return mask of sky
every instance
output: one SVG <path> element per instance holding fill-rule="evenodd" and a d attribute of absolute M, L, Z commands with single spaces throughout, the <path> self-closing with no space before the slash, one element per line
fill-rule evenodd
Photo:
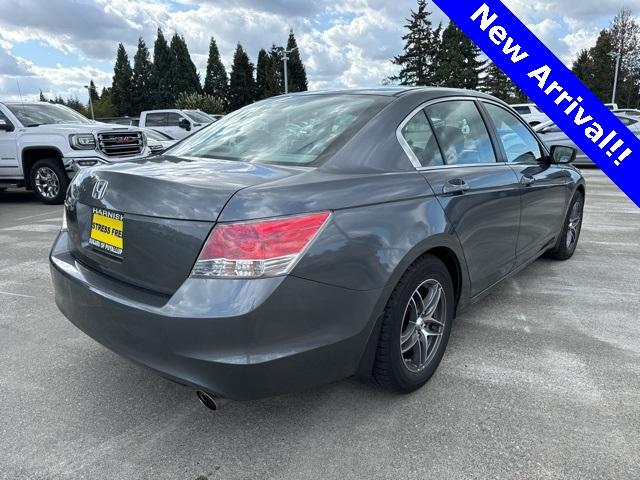
<path fill-rule="evenodd" d="M 84 86 L 92 79 L 100 89 L 111 84 L 117 44 L 123 42 L 132 61 L 138 40 L 141 36 L 152 50 L 156 28 L 161 27 L 167 36 L 177 32 L 185 37 L 193 59 L 203 79 L 205 73 L 209 39 L 214 36 L 220 49 L 223 61 L 229 70 L 235 46 L 240 42 L 255 63 L 259 49 L 285 43 L 290 29 L 294 30 L 307 71 L 310 89 L 376 86 L 397 70 L 390 60 L 402 50 L 405 20 L 416 5 L 416 0 L 81 0 L 0 0 L 0 100 L 35 100 L 41 90 L 48 96 L 77 97 L 84 102 L 88 98 Z M 619 8 L 625 6 L 640 14 L 640 0 L 503 0 L 565 63 L 570 64 L 580 50 L 593 45 L 599 31 L 608 25 Z M 449 21 L 431 1 L 429 6 L 434 24 Z"/>

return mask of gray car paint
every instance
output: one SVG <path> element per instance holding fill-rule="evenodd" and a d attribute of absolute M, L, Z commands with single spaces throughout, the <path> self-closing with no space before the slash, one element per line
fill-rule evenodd
<path fill-rule="evenodd" d="M 74 324 L 104 345 L 181 383 L 236 399 L 256 398 L 337 380 L 356 373 L 365 379 L 370 373 L 381 315 L 389 295 L 408 266 L 426 252 L 440 256 L 449 268 L 455 284 L 459 311 L 488 293 L 492 287 L 541 255 L 558 237 L 571 198 L 577 188 L 584 189 L 584 181 L 575 167 L 547 162 L 540 165 L 510 165 L 500 161 L 495 164 L 415 169 L 396 137 L 396 128 L 419 106 L 445 98 L 458 97 L 496 101 L 491 97 L 471 91 L 401 88 L 388 90 L 334 92 L 330 94 L 388 95 L 390 103 L 326 161 L 316 168 L 295 168 L 224 161 L 165 157 L 92 170 L 77 180 L 67 202 L 69 232 L 61 232 L 52 249 L 51 264 L 57 305 Z M 247 280 L 218 280 L 187 277 L 207 233 L 216 223 L 319 211 L 332 210 L 332 218 L 289 276 Z M 91 263 L 90 253 L 82 253 L 86 216 L 78 222 L 73 214 L 94 205 L 124 212 L 128 221 L 137 222 L 134 257 L 113 265 L 107 261 Z M 471 189 L 462 195 L 452 196 L 443 194 L 444 181 L 464 179 Z M 104 199 L 97 201 L 90 196 L 94 183 L 104 178 L 110 186 Z M 537 179 L 528 187 L 519 182 L 524 175 Z M 172 255 L 176 255 L 175 264 L 162 265 Z"/>

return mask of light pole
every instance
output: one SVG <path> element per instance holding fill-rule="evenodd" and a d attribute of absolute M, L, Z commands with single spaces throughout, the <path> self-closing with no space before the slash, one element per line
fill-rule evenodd
<path fill-rule="evenodd" d="M 621 54 L 620 52 L 611 52 L 610 51 L 609 56 L 616 59 L 614 78 L 613 92 L 612 95 L 612 101 L 611 103 L 615 104 L 616 100 L 617 87 L 618 79 Z"/>
<path fill-rule="evenodd" d="M 94 111 L 91 92 L 90 86 L 87 85 L 83 86 L 87 89 L 89 97 L 89 103 L 92 120 L 96 121 L 95 120 Z"/>
<path fill-rule="evenodd" d="M 293 52 L 293 51 L 297 50 L 298 47 L 296 47 L 290 50 L 283 49 L 283 53 L 284 73 L 284 82 L 285 94 L 288 94 L 288 70 L 287 61 L 289 60 L 289 56 L 287 56 Z"/>

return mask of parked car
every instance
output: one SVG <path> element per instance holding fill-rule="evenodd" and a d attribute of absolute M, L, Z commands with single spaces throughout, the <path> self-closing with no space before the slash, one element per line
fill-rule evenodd
<path fill-rule="evenodd" d="M 139 127 L 144 128 L 151 128 L 169 135 L 174 139 L 179 140 L 216 121 L 207 114 L 199 110 L 165 109 L 167 110 L 160 110 L 146 111 L 141 113 L 139 121 Z"/>
<path fill-rule="evenodd" d="M 68 107 L 44 102 L 24 103 L 0 102 L 0 190 L 10 186 L 24 187 L 33 191 L 40 200 L 48 204 L 62 203 L 70 180 L 79 169 L 100 164 L 108 164 L 147 156 L 150 152 L 139 129 L 133 127 L 115 126 L 93 122 Z"/>
<path fill-rule="evenodd" d="M 164 133 L 150 128 L 146 128 L 143 130 L 152 155 L 156 155 L 163 152 L 175 144 L 177 141 L 169 135 Z"/>
<path fill-rule="evenodd" d="M 576 148 L 577 154 L 574 164 L 580 166 L 595 166 L 594 162 L 580 149 L 577 146 L 552 120 L 543 124 L 537 125 L 534 129 L 547 146 L 560 145 Z M 635 135 L 640 137 L 640 117 L 632 117 L 615 113 L 616 117 L 632 131 Z"/>
<path fill-rule="evenodd" d="M 532 126 L 549 121 L 549 117 L 535 104 L 516 104 L 511 106 L 516 112 L 520 114 L 523 119 Z"/>
<path fill-rule="evenodd" d="M 640 110 L 636 109 L 618 109 L 613 111 L 613 113 L 617 115 L 621 115 L 636 118 L 640 118 Z"/>
<path fill-rule="evenodd" d="M 265 100 L 239 110 L 174 146 L 168 156 L 83 171 L 74 179 L 66 200 L 63 226 L 50 255 L 56 303 L 73 324 L 110 349 L 197 391 L 208 408 L 218 408 L 220 398 L 251 399 L 306 388 L 355 375 L 401 393 L 418 389 L 431 377 L 444 355 L 455 316 L 543 254 L 563 261 L 573 256 L 580 234 L 586 182 L 571 164 L 576 151 L 566 147 L 547 148 L 525 122 L 503 102 L 479 92 L 433 88 L 399 88 L 294 94 Z"/>
<path fill-rule="evenodd" d="M 619 109 L 618 104 L 616 103 L 605 103 L 604 106 L 608 108 L 610 110 L 614 111 Z"/>

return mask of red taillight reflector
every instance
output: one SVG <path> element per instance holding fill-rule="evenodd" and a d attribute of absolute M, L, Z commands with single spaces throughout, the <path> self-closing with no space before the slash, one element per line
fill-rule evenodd
<path fill-rule="evenodd" d="M 330 212 L 315 213 L 264 220 L 216 225 L 204 245 L 193 272 L 196 276 L 231 277 L 252 277 L 281 274 L 288 271 L 329 218 Z"/>

